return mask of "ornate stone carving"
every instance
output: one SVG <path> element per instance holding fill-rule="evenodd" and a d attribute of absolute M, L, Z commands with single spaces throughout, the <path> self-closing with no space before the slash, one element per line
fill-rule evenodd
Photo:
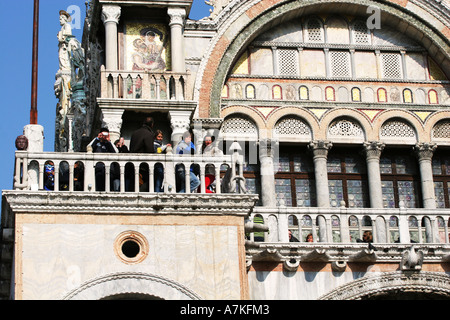
<path fill-rule="evenodd" d="M 185 9 L 181 8 L 169 8 L 167 11 L 168 14 L 170 18 L 170 21 L 169 26 L 175 25 L 175 24 L 179 25 L 184 26 L 186 16 L 186 12 Z"/>
<path fill-rule="evenodd" d="M 400 268 L 402 271 L 409 270 L 421 270 L 424 258 L 424 253 L 420 250 L 416 251 L 415 246 L 410 246 L 412 247 L 408 250 L 404 251 L 402 255 L 402 259 L 400 263 Z"/>
<path fill-rule="evenodd" d="M 321 140 L 318 140 L 310 142 L 309 146 L 308 146 L 311 151 L 312 149 L 315 158 L 318 157 L 325 157 L 325 159 L 328 155 L 328 151 L 332 148 L 333 144 L 329 141 Z"/>
<path fill-rule="evenodd" d="M 101 18 L 104 24 L 108 23 L 109 22 L 113 22 L 118 24 L 121 14 L 121 7 L 116 5 L 103 5 Z"/>
<path fill-rule="evenodd" d="M 365 150 L 367 159 L 380 159 L 381 154 L 385 147 L 385 144 L 377 141 L 373 141 L 369 142 L 365 142 L 364 145 Z"/>
<path fill-rule="evenodd" d="M 55 138 L 55 150 L 64 152 L 69 144 L 69 149 L 71 149 L 73 137 L 68 135 L 72 132 L 83 133 L 84 129 L 86 109 L 85 108 L 85 100 L 86 98 L 84 90 L 85 68 L 85 54 L 80 42 L 72 35 L 72 30 L 70 25 L 71 17 L 66 11 L 60 10 L 60 18 L 61 30 L 58 34 L 59 60 L 59 69 L 55 77 L 54 92 L 59 101 L 57 107 L 57 116 Z M 74 115 L 74 119 L 73 123 L 77 125 L 77 130 L 72 130 L 68 125 L 73 125 L 66 122 L 68 114 Z"/>
<path fill-rule="evenodd" d="M 16 149 L 20 151 L 26 151 L 28 147 L 28 140 L 26 136 L 25 135 L 21 135 L 17 137 L 15 143 Z"/>
<path fill-rule="evenodd" d="M 414 273 L 407 276 L 402 272 L 389 272 L 391 273 L 376 274 L 362 278 L 339 287 L 327 294 L 319 298 L 319 300 L 356 300 L 364 297 L 377 295 L 392 292 L 398 290 L 404 291 L 427 292 L 432 291 L 441 294 L 448 298 L 450 295 L 450 276 L 441 273 L 427 272 Z"/>
<path fill-rule="evenodd" d="M 431 161 L 433 154 L 437 147 L 437 145 L 436 144 L 426 143 L 419 143 L 415 145 L 414 150 L 419 160 L 427 160 Z"/>
<path fill-rule="evenodd" d="M 345 119 L 341 119 L 336 121 L 331 124 L 328 130 L 328 132 L 329 136 L 338 137 L 346 136 L 351 137 L 362 137 L 364 136 L 364 132 L 361 127 L 357 122 Z"/>

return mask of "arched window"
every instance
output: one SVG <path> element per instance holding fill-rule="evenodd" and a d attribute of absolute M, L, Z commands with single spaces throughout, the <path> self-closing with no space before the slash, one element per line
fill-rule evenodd
<path fill-rule="evenodd" d="M 399 221 L 397 217 L 395 216 L 391 216 L 389 220 L 389 235 L 390 243 L 396 243 L 400 242 L 399 223 Z"/>
<path fill-rule="evenodd" d="M 314 224 L 313 225 L 313 221 L 309 215 L 306 215 L 302 217 L 301 222 L 301 237 L 300 242 L 309 242 L 308 239 L 312 237 L 312 241 L 315 242 L 317 241 L 317 231 Z"/>
<path fill-rule="evenodd" d="M 439 102 L 438 95 L 436 91 L 434 90 L 430 90 L 428 93 L 428 99 L 430 104 L 438 104 Z"/>
<path fill-rule="evenodd" d="M 382 88 L 380 88 L 377 90 L 377 94 L 378 102 L 382 103 L 386 103 L 387 101 L 387 93 L 386 89 Z"/>
<path fill-rule="evenodd" d="M 438 226 L 438 232 L 439 242 L 442 243 L 447 243 L 448 239 L 446 236 L 447 233 L 446 230 L 445 220 L 441 217 L 440 216 L 436 218 L 437 228 Z"/>
<path fill-rule="evenodd" d="M 294 240 L 300 240 L 299 232 L 300 232 L 298 219 L 297 216 L 293 215 L 290 215 L 288 218 L 288 230 L 291 232 L 292 238 L 290 238 L 290 242 L 297 242 Z"/>
<path fill-rule="evenodd" d="M 331 218 L 332 236 L 333 243 L 338 243 L 342 242 L 341 233 L 340 219 L 336 216 L 332 216 Z"/>
<path fill-rule="evenodd" d="M 411 90 L 409 89 L 404 89 L 403 92 L 403 102 L 406 103 L 413 103 L 413 94 Z"/>
<path fill-rule="evenodd" d="M 352 101 L 355 102 L 361 102 L 361 91 L 360 89 L 355 87 L 356 88 L 352 88 L 351 93 Z"/>
<path fill-rule="evenodd" d="M 350 216 L 348 221 L 350 240 L 352 242 L 357 242 L 358 238 L 359 240 L 360 238 L 359 221 L 357 217 L 353 216 Z"/>
<path fill-rule="evenodd" d="M 372 221 L 371 217 L 367 216 L 363 216 L 361 226 L 361 240 L 364 233 L 364 232 L 368 231 L 372 233 L 373 232 Z M 374 236 L 373 233 L 372 236 Z"/>
<path fill-rule="evenodd" d="M 260 231 L 253 233 L 253 238 L 255 242 L 264 242 L 264 236 L 265 238 L 264 232 Z M 264 224 L 264 218 L 260 215 L 255 215 L 253 222 L 256 224 Z"/>
<path fill-rule="evenodd" d="M 411 243 L 418 243 L 420 242 L 419 237 L 419 224 L 417 218 L 413 216 L 410 216 L 408 219 L 409 232 L 410 236 Z"/>
<path fill-rule="evenodd" d="M 299 99 L 302 100 L 309 100 L 309 91 L 308 87 L 304 86 L 300 86 L 299 91 Z"/>
<path fill-rule="evenodd" d="M 281 86 L 277 85 L 275 85 L 274 87 L 273 85 L 272 91 L 272 95 L 273 99 L 277 100 L 281 100 L 282 98 L 282 90 Z"/>
<path fill-rule="evenodd" d="M 256 98 L 255 87 L 252 85 L 250 84 L 246 86 L 246 98 L 249 99 L 254 99 Z"/>
<path fill-rule="evenodd" d="M 328 86 L 327 88 L 326 86 L 325 93 L 325 97 L 327 101 L 335 101 L 336 99 L 335 93 L 335 89 L 332 87 Z"/>
<path fill-rule="evenodd" d="M 74 168 L 74 190 L 77 191 L 84 191 L 84 175 L 85 171 L 84 164 L 81 162 L 79 161 L 75 163 Z"/>

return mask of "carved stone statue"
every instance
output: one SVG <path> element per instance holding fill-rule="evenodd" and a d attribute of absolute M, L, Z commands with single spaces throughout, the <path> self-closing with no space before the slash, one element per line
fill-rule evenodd
<path fill-rule="evenodd" d="M 57 105 L 57 112 L 55 149 L 62 152 L 67 146 L 72 144 L 72 137 L 68 137 L 67 133 L 71 132 L 67 126 L 76 123 L 82 123 L 85 115 L 85 100 L 86 98 L 84 90 L 85 68 L 85 54 L 80 42 L 72 35 L 71 21 L 71 17 L 65 10 L 59 11 L 61 28 L 57 36 L 59 52 L 59 69 L 56 75 L 56 81 L 54 85 L 54 92 L 59 101 Z M 68 113 L 75 116 L 73 123 L 66 122 Z"/>
<path fill-rule="evenodd" d="M 17 150 L 22 151 L 26 151 L 28 148 L 28 139 L 25 135 L 21 135 L 16 138 L 15 145 L 17 149 Z"/>

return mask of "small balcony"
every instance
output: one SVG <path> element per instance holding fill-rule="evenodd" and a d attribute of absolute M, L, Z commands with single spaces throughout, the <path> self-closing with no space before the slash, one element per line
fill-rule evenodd
<path fill-rule="evenodd" d="M 31 153 L 20 151 L 16 151 L 16 158 L 14 180 L 14 190 L 65 192 L 82 192 L 153 193 L 173 193 L 180 192 L 180 184 L 184 184 L 184 193 L 238 193 L 242 191 L 233 179 L 237 171 L 236 163 L 241 162 L 243 157 L 236 155 L 209 156 L 197 155 L 174 155 L 169 149 L 167 154 L 103 154 L 89 152 L 85 153 L 53 153 L 49 152 Z M 185 186 L 191 186 L 192 175 L 190 171 L 194 171 L 200 185 L 194 190 Z M 230 179 L 225 185 L 223 177 L 228 170 Z M 156 189 L 157 177 L 161 178 L 161 189 Z"/>
<path fill-rule="evenodd" d="M 128 71 L 106 70 L 102 65 L 101 76 L 101 85 L 102 91 L 101 99 L 145 100 L 152 101 L 179 101 L 192 100 L 192 97 L 187 97 L 187 85 L 189 78 L 189 73 L 166 72 L 136 71 Z"/>
<path fill-rule="evenodd" d="M 360 208 L 289 208 L 285 207 L 273 208 L 256 207 L 250 216 L 248 223 L 252 232 L 247 234 L 247 260 L 254 262 L 267 261 L 283 263 L 285 268 L 289 271 L 295 271 L 299 266 L 300 262 L 330 262 L 334 271 L 341 271 L 345 269 L 348 263 L 381 263 L 400 264 L 400 269 L 420 270 L 421 265 L 411 267 L 403 266 L 411 252 L 419 252 L 423 257 L 419 263 L 431 263 L 444 264 L 450 262 L 450 211 L 443 209 L 424 209 L 390 208 L 382 209 Z M 372 242 L 368 242 L 363 235 L 369 233 L 372 237 Z"/>

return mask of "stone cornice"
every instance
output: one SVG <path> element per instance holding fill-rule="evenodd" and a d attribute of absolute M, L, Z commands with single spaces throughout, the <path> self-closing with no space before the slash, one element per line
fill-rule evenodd
<path fill-rule="evenodd" d="M 102 98 L 96 98 L 100 109 L 112 109 L 137 110 L 156 110 L 161 111 L 167 108 L 167 110 L 182 110 L 193 111 L 196 106 L 196 102 L 192 101 L 165 100 L 156 100 L 134 99 L 124 99 Z"/>
<path fill-rule="evenodd" d="M 400 263 L 404 252 L 409 250 L 412 244 L 372 244 L 377 250 L 369 249 L 368 245 L 359 243 L 351 244 L 325 243 L 269 243 L 257 242 L 255 243 L 247 243 L 246 250 L 247 260 L 256 261 L 270 261 L 283 263 L 287 261 L 291 263 L 295 261 L 302 262 L 338 262 L 342 263 L 353 262 L 386 263 Z M 415 249 L 424 253 L 424 263 L 441 263 L 450 261 L 450 246 L 446 244 L 414 244 Z"/>
<path fill-rule="evenodd" d="M 51 192 L 39 191 L 35 192 L 27 191 L 3 191 L 3 197 L 7 202 L 12 212 L 16 214 L 81 214 L 106 215 L 231 215 L 246 217 L 251 213 L 255 204 L 258 199 L 258 195 L 236 194 L 159 194 L 153 193 L 149 194 L 125 193 L 83 192 Z"/>

